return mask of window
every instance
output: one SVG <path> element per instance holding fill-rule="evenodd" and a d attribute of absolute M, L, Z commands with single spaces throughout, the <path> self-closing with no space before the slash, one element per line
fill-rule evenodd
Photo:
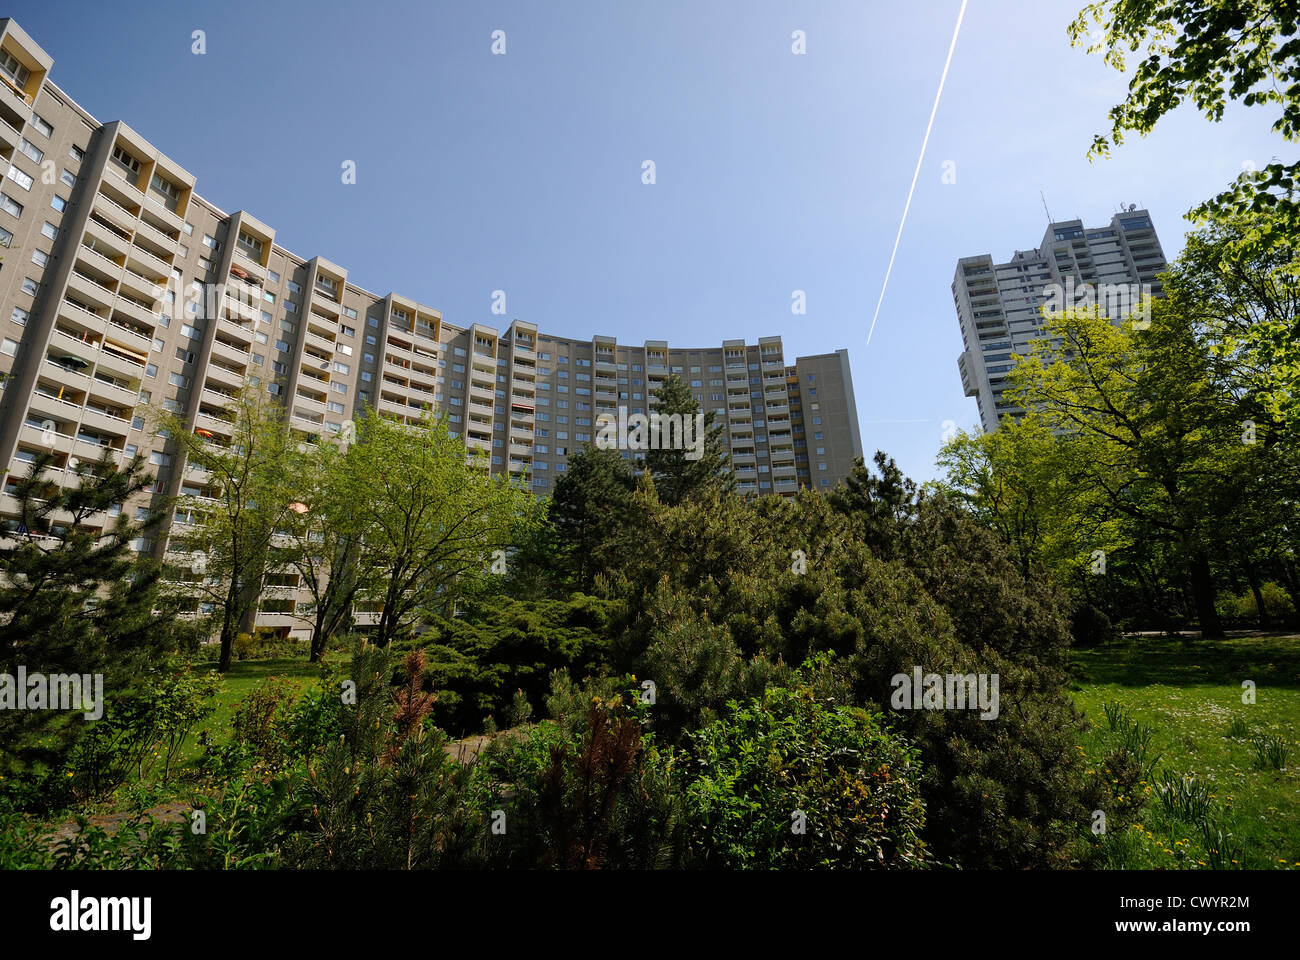
<path fill-rule="evenodd" d="M 16 218 L 20 218 L 24 209 L 23 205 L 14 200 L 6 194 L 0 192 L 0 208 L 2 208 Z"/>
<path fill-rule="evenodd" d="M 21 286 L 21 289 L 23 293 L 35 296 L 39 288 L 38 282 L 34 279 L 29 277 L 25 277 Z"/>
<path fill-rule="evenodd" d="M 189 378 L 179 373 L 170 373 L 168 379 L 170 384 L 176 386 L 184 388 L 188 388 L 190 383 Z"/>
<path fill-rule="evenodd" d="M 0 246 L 7 247 L 11 246 L 13 239 L 13 235 L 10 231 L 0 228 Z"/>
<path fill-rule="evenodd" d="M 138 173 L 140 169 L 140 161 L 131 156 L 125 149 L 120 146 L 115 146 L 112 155 L 113 160 L 123 167 L 133 173 Z"/>
<path fill-rule="evenodd" d="M 271 282 L 277 284 L 281 283 L 281 275 L 277 272 L 273 270 L 268 270 L 268 277 Z"/>
<path fill-rule="evenodd" d="M 341 333 L 345 336 L 354 337 L 356 332 L 354 328 L 346 325 L 342 325 L 341 328 Z"/>
<path fill-rule="evenodd" d="M 188 222 L 185 222 L 183 228 L 184 235 L 191 236 L 194 228 L 192 224 Z"/>
<path fill-rule="evenodd" d="M 59 212 L 63 212 L 66 208 L 67 204 L 67 199 L 56 194 L 51 197 L 50 205 L 53 209 Z"/>
<path fill-rule="evenodd" d="M 20 325 L 25 325 L 29 317 L 29 312 L 19 307 L 15 307 L 11 315 L 11 321 Z"/>
<path fill-rule="evenodd" d="M 179 188 L 155 172 L 152 176 L 150 186 L 154 190 L 173 202 L 178 201 L 180 192 Z"/>
<path fill-rule="evenodd" d="M 30 76 L 28 69 L 10 53 L 6 51 L 0 51 L 0 68 L 17 87 L 25 88 Z"/>
<path fill-rule="evenodd" d="M 327 408 L 329 411 L 341 414 L 345 412 L 345 408 L 344 404 L 334 401 L 327 401 Z"/>
<path fill-rule="evenodd" d="M 69 157 L 78 162 L 84 160 L 85 154 L 83 149 L 75 145 L 72 145 L 69 150 Z"/>
<path fill-rule="evenodd" d="M 337 381 L 331 382 L 331 390 L 338 393 L 346 395 L 348 389 L 347 385 Z"/>
<path fill-rule="evenodd" d="M 276 302 L 276 298 L 275 294 L 269 292 L 263 291 L 263 301 L 273 304 Z"/>
<path fill-rule="evenodd" d="M 194 327 L 184 323 L 181 328 L 181 335 L 192 340 L 199 338 L 199 331 Z"/>
<path fill-rule="evenodd" d="M 34 250 L 31 258 L 33 263 L 42 268 L 46 266 L 49 258 L 47 253 L 41 250 L 38 249 Z"/>
<path fill-rule="evenodd" d="M 220 241 L 210 235 L 204 234 L 202 240 L 202 244 L 213 251 L 214 253 L 220 251 L 222 245 Z"/>
<path fill-rule="evenodd" d="M 237 240 L 237 247 L 254 260 L 260 263 L 263 251 L 263 244 L 261 240 L 241 231 L 238 235 Z"/>
<path fill-rule="evenodd" d="M 8 170 L 8 178 L 16 183 L 25 190 L 30 190 L 34 182 L 34 178 L 20 169 L 16 166 L 11 164 Z"/>
<path fill-rule="evenodd" d="M 45 153 L 24 138 L 20 139 L 19 150 L 39 165 L 43 159 Z"/>
<path fill-rule="evenodd" d="M 53 127 L 42 117 L 34 112 L 31 117 L 31 124 L 47 139 L 51 138 L 53 133 Z"/>
<path fill-rule="evenodd" d="M 5 337 L 0 344 L 0 354 L 6 355 L 11 357 L 16 356 L 20 342 Z"/>

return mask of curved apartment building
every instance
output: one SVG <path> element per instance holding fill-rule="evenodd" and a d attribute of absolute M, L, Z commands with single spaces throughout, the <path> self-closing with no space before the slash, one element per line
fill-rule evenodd
<path fill-rule="evenodd" d="M 190 427 L 229 437 L 224 408 L 245 383 L 266 389 L 285 405 L 292 428 L 308 434 L 336 433 L 364 402 L 391 416 L 415 420 L 430 405 L 501 473 L 516 475 L 541 495 L 552 490 L 571 453 L 593 439 L 601 413 L 647 413 L 658 385 L 672 372 L 688 382 L 702 409 L 717 411 L 742 490 L 791 495 L 804 486 L 826 490 L 847 474 L 862 451 L 846 351 L 787 360 L 779 336 L 687 349 L 652 339 L 633 346 L 602 335 L 580 340 L 540 332 L 535 324 L 516 320 L 504 328 L 446 323 L 439 311 L 398 294 L 377 295 L 352 283 L 345 268 L 320 257 L 304 259 L 275 244 L 275 229 L 245 211 L 223 212 L 195 193 L 195 176 L 120 121 L 100 124 L 48 80 L 52 60 L 15 22 L 0 19 L 0 153 L 8 170 L 0 197 L 0 376 L 0 461 L 5 468 L 0 514 L 12 530 L 17 504 L 9 490 L 40 451 L 54 451 L 58 477 L 76 483 L 68 464 L 110 452 L 119 459 L 143 452 L 157 476 L 148 493 L 121 508 L 144 516 L 153 497 L 205 494 L 204 477 L 186 467 L 171 443 L 150 433 L 136 408 L 144 402 L 180 413 Z M 301 599 L 291 584 L 279 584 L 264 597 L 257 623 L 297 633 L 307 625 L 294 614 Z M 162 553 L 166 544 L 141 541 L 138 550 Z"/>

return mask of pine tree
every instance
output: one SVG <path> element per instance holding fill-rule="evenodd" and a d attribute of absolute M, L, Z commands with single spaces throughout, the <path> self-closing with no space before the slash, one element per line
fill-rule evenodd
<path fill-rule="evenodd" d="M 139 456 L 120 470 L 110 458 L 76 467 L 77 486 L 67 488 L 48 476 L 54 455 L 41 454 L 13 490 L 21 517 L 6 534 L 0 558 L 0 671 L 13 676 L 20 665 L 30 674 L 103 674 L 106 697 L 121 692 L 172 650 L 193 644 L 198 636 L 194 624 L 177 616 L 176 601 L 162 588 L 159 564 L 135 550 L 135 541 L 159 526 L 166 514 L 158 512 L 139 524 L 120 511 L 110 524 L 104 520 L 107 513 L 147 486 L 152 480 Z M 65 755 L 82 727 L 78 714 L 40 711 L 0 711 L 0 747 L 11 770 L 39 762 L 49 766 Z"/>
<path fill-rule="evenodd" d="M 568 469 L 560 478 L 549 506 L 549 516 L 561 545 L 562 564 L 575 578 L 580 589 L 589 590 L 597 574 L 612 566 L 618 566 L 620 559 L 627 556 L 634 513 L 633 494 L 636 488 L 636 479 L 629 463 L 615 450 L 588 446 L 570 457 Z"/>
<path fill-rule="evenodd" d="M 715 423 L 716 415 L 710 410 L 704 414 L 704 437 L 702 454 L 696 459 L 690 459 L 690 449 L 652 449 L 646 452 L 645 467 L 653 475 L 660 500 L 670 506 L 699 498 L 707 490 L 715 488 L 730 493 L 735 483 L 728 461 L 725 443 L 725 426 Z M 694 428 L 694 417 L 701 412 L 699 404 L 685 382 L 675 375 L 670 375 L 663 382 L 651 407 L 653 413 L 661 415 L 679 415 Z"/>

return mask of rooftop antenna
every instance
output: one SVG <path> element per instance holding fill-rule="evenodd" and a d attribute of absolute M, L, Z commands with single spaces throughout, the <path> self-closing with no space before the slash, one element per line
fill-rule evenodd
<path fill-rule="evenodd" d="M 1052 219 L 1050 212 L 1046 203 L 1045 197 L 1042 190 L 1040 188 L 1040 198 L 1042 202 L 1045 213 L 1047 217 L 1049 226 L 1054 222 Z"/>

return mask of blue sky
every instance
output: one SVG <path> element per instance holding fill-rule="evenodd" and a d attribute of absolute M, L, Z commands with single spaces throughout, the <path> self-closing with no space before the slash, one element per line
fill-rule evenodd
<path fill-rule="evenodd" d="M 914 478 L 929 478 L 946 419 L 966 428 L 979 423 L 974 400 L 963 397 L 955 360 L 962 346 L 949 286 L 958 257 L 988 252 L 1001 259 L 1038 243 L 1046 223 L 1040 189 L 1054 217 L 1105 223 L 1121 202 L 1148 206 L 1169 257 L 1181 250 L 1185 211 L 1222 188 L 1249 161 L 1261 166 L 1286 150 L 1266 111 L 1237 109 L 1216 125 L 1185 109 L 1165 119 L 1148 139 L 1132 138 L 1109 159 L 1088 163 L 1086 150 L 1125 88 L 1121 76 L 1067 43 L 1066 27 L 1085 0 L 975 0 L 969 5 L 880 317 L 869 349 L 867 336 L 961 0 L 907 3 L 748 0 L 635 3 L 596 1 L 425 3 L 118 3 L 17 0 L 7 10 L 54 58 L 53 80 L 101 121 L 124 120 L 197 176 L 199 193 L 228 212 L 244 208 L 276 229 L 278 242 L 303 257 L 321 255 L 346 267 L 353 282 L 381 294 L 394 290 L 440 309 L 449 322 L 506 325 L 490 311 L 493 290 L 506 291 L 508 315 L 578 339 L 600 332 L 637 345 L 649 335 L 685 347 L 782 334 L 788 357 L 849 349 L 865 449 L 885 448 Z M 790 313 L 794 290 L 806 292 L 807 317 Z M 506 55 L 491 55 L 492 31 L 506 31 Z M 206 31 L 206 55 L 190 53 L 195 29 Z M 357 184 L 341 183 L 341 164 L 355 161 Z M 790 51 L 795 29 L 806 33 L 806 55 Z M 646 159 L 656 162 L 656 184 L 641 183 Z M 942 182 L 946 160 L 953 164 L 955 183 Z"/>

